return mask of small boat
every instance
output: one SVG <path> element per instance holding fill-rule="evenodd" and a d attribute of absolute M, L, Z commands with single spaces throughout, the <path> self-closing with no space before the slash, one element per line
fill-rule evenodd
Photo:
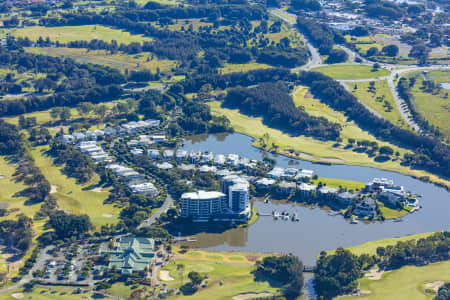
<path fill-rule="evenodd" d="M 393 222 L 401 222 L 404 220 L 400 218 L 395 218 L 394 220 L 393 218 Z"/>
<path fill-rule="evenodd" d="M 288 215 L 284 215 L 283 220 L 287 221 L 288 219 L 289 221 L 289 216 Z"/>
<path fill-rule="evenodd" d="M 269 201 L 269 199 L 267 198 L 264 200 L 264 203 L 266 203 L 266 205 Z"/>
<path fill-rule="evenodd" d="M 355 219 L 351 219 L 350 224 L 358 224 L 359 222 L 359 221 Z"/>

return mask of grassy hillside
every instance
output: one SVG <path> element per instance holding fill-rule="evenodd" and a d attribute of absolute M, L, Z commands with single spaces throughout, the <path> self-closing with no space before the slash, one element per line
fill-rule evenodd
<path fill-rule="evenodd" d="M 374 86 L 373 90 L 370 89 L 371 85 L 370 82 L 366 82 L 350 83 L 348 85 L 353 95 L 357 97 L 363 104 L 369 107 L 394 124 L 400 127 L 407 129 L 408 127 L 407 123 L 405 122 L 400 113 L 393 97 L 392 93 L 386 80 L 382 80 L 378 81 L 374 81 Z"/>
<path fill-rule="evenodd" d="M 319 72 L 338 80 L 350 80 L 367 79 L 381 77 L 389 75 L 389 71 L 381 68 L 374 72 L 372 66 L 358 65 L 348 65 L 342 64 L 340 65 L 333 65 L 320 67 L 312 69 L 311 71 Z"/>
<path fill-rule="evenodd" d="M 396 270 L 388 272 L 383 274 L 381 280 L 373 280 L 366 277 L 359 280 L 360 288 L 364 295 L 359 297 L 341 297 L 340 299 L 346 300 L 357 299 L 373 300 L 377 299 L 390 300 L 400 300 L 433 299 L 435 295 L 425 292 L 427 288 L 426 284 L 433 283 L 440 281 L 450 281 L 450 261 L 446 261 L 419 267 L 413 266 L 406 266 Z"/>
<path fill-rule="evenodd" d="M 62 43 L 78 40 L 91 40 L 96 39 L 110 42 L 115 39 L 119 44 L 124 43 L 128 44 L 134 42 L 150 41 L 153 39 L 139 35 L 133 35 L 127 32 L 99 25 L 83 25 L 81 26 L 69 26 L 51 27 L 33 26 L 20 28 L 11 32 L 13 35 L 19 37 L 27 37 L 33 41 L 37 41 L 41 37 L 44 39 L 48 37 L 53 41 L 58 41 Z"/>

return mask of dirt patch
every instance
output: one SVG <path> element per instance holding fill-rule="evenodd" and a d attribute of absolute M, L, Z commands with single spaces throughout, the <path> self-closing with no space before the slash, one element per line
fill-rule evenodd
<path fill-rule="evenodd" d="M 336 158 L 329 158 L 321 157 L 323 158 L 318 158 L 312 155 L 306 153 L 300 152 L 298 156 L 300 158 L 306 160 L 314 161 L 318 162 L 331 163 L 343 163 L 344 161 L 340 159 Z"/>
<path fill-rule="evenodd" d="M 102 216 L 107 218 L 111 218 L 114 216 L 111 214 L 102 214 Z"/>
<path fill-rule="evenodd" d="M 11 295 L 13 298 L 18 299 L 22 299 L 24 298 L 24 294 L 22 293 L 15 293 Z"/>
<path fill-rule="evenodd" d="M 258 256 L 255 256 L 247 255 L 246 258 L 249 262 L 256 262 L 258 258 Z"/>
<path fill-rule="evenodd" d="M 101 187 L 98 187 L 91 190 L 94 192 L 102 192 L 102 188 Z"/>
<path fill-rule="evenodd" d="M 57 191 L 57 186 L 55 185 L 51 185 L 51 187 L 50 194 L 58 192 Z"/>
<path fill-rule="evenodd" d="M 382 278 L 382 274 L 387 272 L 379 269 L 372 269 L 364 275 L 371 280 L 380 280 Z"/>
<path fill-rule="evenodd" d="M 6 177 L 4 175 L 0 175 L 0 179 L 4 179 Z"/>
<path fill-rule="evenodd" d="M 436 293 L 438 291 L 440 287 L 444 285 L 446 283 L 443 281 L 433 281 L 435 282 L 426 283 L 425 286 L 427 288 L 433 289 Z"/>
<path fill-rule="evenodd" d="M 0 209 L 7 209 L 8 208 L 10 204 L 8 203 L 0 203 Z"/>
<path fill-rule="evenodd" d="M 163 281 L 172 281 L 175 279 L 169 275 L 169 271 L 165 270 L 161 270 L 160 273 L 160 279 Z"/>
<path fill-rule="evenodd" d="M 233 297 L 231 298 L 234 300 L 241 300 L 252 299 L 260 297 L 268 297 L 272 295 L 272 294 L 267 292 L 263 292 L 261 293 L 250 293 L 240 294 Z"/>

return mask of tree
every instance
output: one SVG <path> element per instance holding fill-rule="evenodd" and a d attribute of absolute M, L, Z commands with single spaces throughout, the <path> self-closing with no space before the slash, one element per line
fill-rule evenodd
<path fill-rule="evenodd" d="M 60 114 L 61 114 L 62 108 L 60 107 L 55 107 L 51 109 L 50 114 L 50 115 L 52 119 L 55 119 L 59 118 Z"/>
<path fill-rule="evenodd" d="M 191 281 L 192 286 L 195 287 L 199 285 L 200 285 L 203 280 L 202 276 L 198 272 L 194 271 L 192 271 L 188 273 L 188 277 Z"/>
<path fill-rule="evenodd" d="M 59 117 L 61 121 L 67 121 L 71 116 L 71 112 L 70 108 L 67 107 L 63 107 L 60 112 Z"/>
<path fill-rule="evenodd" d="M 425 44 L 417 43 L 419 44 L 415 44 L 411 49 L 408 55 L 410 57 L 416 58 L 419 62 L 421 64 L 425 64 L 431 51 Z"/>
<path fill-rule="evenodd" d="M 107 106 L 102 104 L 103 105 L 97 105 L 95 108 L 95 113 L 99 116 L 102 120 L 106 114 L 108 110 L 108 107 Z"/>
<path fill-rule="evenodd" d="M 90 102 L 82 102 L 77 105 L 77 111 L 78 111 L 80 115 L 86 115 L 90 113 L 90 112 L 94 110 L 95 106 Z"/>
<path fill-rule="evenodd" d="M 368 49 L 366 53 L 366 56 L 370 57 L 372 56 L 376 56 L 380 53 L 379 52 L 378 48 L 374 47 L 372 47 Z"/>
<path fill-rule="evenodd" d="M 388 45 L 383 47 L 381 52 L 382 52 L 383 55 L 394 57 L 398 55 L 399 51 L 399 49 L 397 45 Z"/>

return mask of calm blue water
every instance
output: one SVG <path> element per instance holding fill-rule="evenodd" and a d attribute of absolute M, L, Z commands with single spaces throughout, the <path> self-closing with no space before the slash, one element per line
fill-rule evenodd
<path fill-rule="evenodd" d="M 275 221 L 270 217 L 260 217 L 256 223 L 245 229 L 233 229 L 221 234 L 203 234 L 197 235 L 198 241 L 195 246 L 208 249 L 292 253 L 299 256 L 306 264 L 314 264 L 316 256 L 323 250 L 335 249 L 340 246 L 349 247 L 364 243 L 373 240 L 419 233 L 450 229 L 450 193 L 445 190 L 430 183 L 425 183 L 411 177 L 392 172 L 366 167 L 342 165 L 324 165 L 298 160 L 299 164 L 294 167 L 314 170 L 320 176 L 362 181 L 367 182 L 376 177 L 383 177 L 393 179 L 396 184 L 403 185 L 406 189 L 424 196 L 419 200 L 423 208 L 419 211 L 405 217 L 403 222 L 396 223 L 391 221 L 362 224 L 350 224 L 340 216 L 330 216 L 327 211 L 317 208 L 309 208 L 290 203 L 277 202 L 268 204 L 256 201 L 255 205 L 258 211 L 270 213 L 274 209 L 279 211 L 284 210 L 298 213 L 301 220 L 298 224 L 285 221 Z M 247 136 L 235 133 L 227 136 L 222 135 L 218 136 L 198 137 L 185 142 L 185 150 L 211 151 L 224 154 L 235 153 L 247 158 L 262 159 L 263 152 L 251 146 L 252 139 Z M 282 156 L 269 156 L 276 159 L 278 166 L 287 167 L 292 159 Z"/>

